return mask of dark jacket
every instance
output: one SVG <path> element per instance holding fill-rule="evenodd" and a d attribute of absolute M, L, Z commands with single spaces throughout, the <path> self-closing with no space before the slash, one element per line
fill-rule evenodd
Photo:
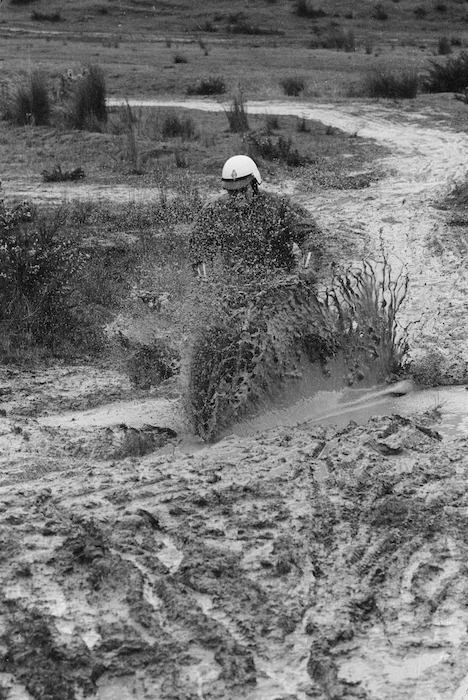
<path fill-rule="evenodd" d="M 249 200 L 241 196 L 224 195 L 203 208 L 192 229 L 189 244 L 191 260 L 194 266 L 218 258 L 226 265 L 233 267 L 244 266 L 263 266 L 292 270 L 295 265 L 295 258 L 293 254 L 293 242 L 300 247 L 318 230 L 313 218 L 302 208 L 292 204 L 287 197 L 260 191 Z"/>

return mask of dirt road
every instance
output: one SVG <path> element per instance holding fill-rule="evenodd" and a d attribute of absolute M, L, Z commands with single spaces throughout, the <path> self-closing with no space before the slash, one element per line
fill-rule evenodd
<path fill-rule="evenodd" d="M 209 448 L 195 443 L 178 449 L 172 402 L 156 402 L 149 423 L 131 426 L 117 409 L 109 422 L 110 404 L 137 398 L 127 380 L 116 372 L 60 367 L 37 374 L 0 370 L 0 545 L 0 697 L 18 700 L 131 700 L 215 700 L 330 700 L 460 700 L 468 694 L 467 529 L 467 439 L 441 440 L 433 416 L 375 418 L 366 426 L 352 426 L 337 433 L 333 428 L 278 428 L 253 437 L 230 437 Z M 306 201 L 326 230 L 338 230 L 356 256 L 383 251 L 406 264 L 412 285 L 404 312 L 406 320 L 427 319 L 416 327 L 415 347 L 435 346 L 454 358 L 466 358 L 466 263 L 452 254 L 442 212 L 433 207 L 434 198 L 463 167 L 468 150 L 468 137 L 397 119 L 398 111 L 328 105 L 312 109 L 287 104 L 274 110 L 291 110 L 385 142 L 393 151 L 384 164 L 390 176 L 362 191 L 316 194 Z M 99 408 L 101 423 L 73 421 L 73 410 Z M 426 244 L 429 235 L 448 242 L 441 255 L 435 258 Z"/>

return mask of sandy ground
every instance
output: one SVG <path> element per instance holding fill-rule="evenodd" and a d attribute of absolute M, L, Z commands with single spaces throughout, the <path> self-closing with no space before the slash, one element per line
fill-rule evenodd
<path fill-rule="evenodd" d="M 233 435 L 207 447 L 188 435 L 176 399 L 162 399 L 158 393 L 136 394 L 125 377 L 112 369 L 61 366 L 37 373 L 0 369 L 0 697 L 18 700 L 138 699 L 321 700 L 461 700 L 468 695 L 467 529 L 467 437 L 444 438 L 437 431 L 438 407 L 417 417 L 375 417 L 365 427 L 352 424 L 340 430 L 318 425 L 282 426 L 250 436 Z M 363 191 L 296 193 L 331 235 L 337 230 L 355 257 L 386 251 L 395 266 L 405 264 L 411 284 L 402 322 L 413 321 L 413 348 L 437 347 L 466 371 L 467 286 L 465 262 L 453 255 L 443 213 L 433 206 L 436 198 L 463 171 L 468 152 L 468 136 L 427 126 L 423 119 L 400 121 L 397 108 L 328 106 L 269 105 L 268 112 L 303 114 L 387 144 L 393 151 L 384 164 L 389 176 Z M 448 243 L 436 258 L 426 244 L 433 235 Z"/>

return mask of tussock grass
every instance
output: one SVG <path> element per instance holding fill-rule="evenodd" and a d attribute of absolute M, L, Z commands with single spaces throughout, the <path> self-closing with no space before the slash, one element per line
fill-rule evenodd
<path fill-rule="evenodd" d="M 8 89 L 3 93 L 2 100 L 2 106 L 3 118 L 19 126 L 24 126 L 29 124 L 33 124 L 37 126 L 44 126 L 50 123 L 52 109 L 47 84 L 44 76 L 40 71 L 35 71 L 30 75 L 28 83 L 17 87 Z"/>
<path fill-rule="evenodd" d="M 407 294 L 409 281 L 404 269 L 395 274 L 386 258 L 379 263 L 364 260 L 360 269 L 346 271 L 335 276 L 332 286 L 327 292 L 324 306 L 334 314 L 341 347 L 349 349 L 364 349 L 378 360 L 382 378 L 389 374 L 397 372 L 401 367 L 408 350 L 408 336 L 407 329 L 400 326 L 398 322 L 398 314 Z"/>
<path fill-rule="evenodd" d="M 77 81 L 69 108 L 68 115 L 68 119 L 73 127 L 82 130 L 101 131 L 108 118 L 106 102 L 106 83 L 103 71 L 98 65 L 90 64 L 84 76 Z"/>
<path fill-rule="evenodd" d="M 249 123 L 244 100 L 242 93 L 240 93 L 234 97 L 231 104 L 228 109 L 225 110 L 226 116 L 229 124 L 229 128 L 232 133 L 242 133 L 249 130 Z"/>

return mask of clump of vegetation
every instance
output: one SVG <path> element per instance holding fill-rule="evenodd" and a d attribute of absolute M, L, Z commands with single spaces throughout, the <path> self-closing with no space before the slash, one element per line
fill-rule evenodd
<path fill-rule="evenodd" d="M 305 81 L 303 77 L 297 76 L 289 76 L 281 80 L 281 85 L 285 94 L 288 96 L 297 96 L 305 90 Z"/>
<path fill-rule="evenodd" d="M 164 117 L 161 128 L 161 133 L 164 138 L 174 138 L 179 137 L 184 140 L 188 140 L 194 138 L 196 134 L 196 129 L 194 120 L 190 117 L 180 118 L 176 112 L 171 112 Z"/>
<path fill-rule="evenodd" d="M 377 3 L 372 13 L 372 17 L 377 20 L 384 21 L 388 19 L 388 13 L 382 3 Z"/>
<path fill-rule="evenodd" d="M 448 55 L 452 53 L 452 44 L 450 39 L 446 36 L 441 36 L 443 37 L 439 37 L 438 43 L 438 47 L 437 51 L 439 55 Z"/>
<path fill-rule="evenodd" d="M 339 50 L 343 50 L 346 52 L 354 52 L 356 47 L 354 32 L 351 30 L 346 31 L 338 27 L 332 27 L 325 32 L 321 33 L 310 42 L 310 48 L 323 48 Z"/>
<path fill-rule="evenodd" d="M 233 100 L 229 108 L 225 111 L 229 126 L 230 131 L 234 133 L 241 133 L 249 130 L 249 125 L 247 113 L 245 109 L 245 102 L 242 93 L 237 94 L 239 95 L 234 96 Z"/>
<path fill-rule="evenodd" d="M 24 204 L 9 209 L 2 201 L 0 205 L 0 228 L 2 244 L 0 248 L 0 274 L 2 281 L 2 306 L 0 314 L 4 351 L 27 343 L 43 345 L 55 349 L 67 336 L 71 339 L 75 336 L 81 321 L 76 315 L 77 289 L 75 283 L 86 261 L 85 254 L 72 238 L 64 234 L 59 216 L 40 216 L 30 205 Z"/>
<path fill-rule="evenodd" d="M 180 53 L 176 53 L 173 57 L 173 60 L 175 64 L 187 64 L 188 62 L 188 58 L 184 55 Z"/>
<path fill-rule="evenodd" d="M 221 76 L 209 76 L 201 79 L 194 85 L 190 86 L 187 90 L 187 95 L 213 95 L 224 94 L 226 91 L 226 84 L 224 78 Z"/>
<path fill-rule="evenodd" d="M 328 14 L 321 7 L 317 8 L 310 4 L 308 0 L 296 0 L 293 12 L 299 17 L 303 17 L 313 19 L 324 18 Z"/>
<path fill-rule="evenodd" d="M 418 95 L 419 79 L 417 72 L 413 70 L 408 70 L 397 73 L 387 69 L 373 69 L 366 77 L 360 89 L 360 94 L 374 98 L 412 99 Z"/>
<path fill-rule="evenodd" d="M 61 21 L 61 13 L 58 11 L 51 13 L 45 13 L 38 11 L 33 11 L 31 14 L 31 19 L 34 21 L 40 21 L 57 22 Z"/>
<path fill-rule="evenodd" d="M 46 82 L 42 73 L 38 71 L 34 71 L 30 76 L 28 84 L 4 91 L 2 99 L 2 106 L 3 118 L 19 126 L 23 126 L 29 124 L 33 124 L 39 126 L 48 125 L 51 117 L 51 103 Z"/>
<path fill-rule="evenodd" d="M 265 131 L 270 134 L 280 128 L 280 124 L 278 115 L 268 114 L 265 117 Z"/>
<path fill-rule="evenodd" d="M 68 115 L 68 118 L 74 128 L 85 130 L 98 131 L 102 130 L 102 126 L 107 122 L 108 115 L 106 101 L 106 84 L 104 74 L 102 70 L 99 66 L 91 64 L 84 75 L 76 83 Z"/>
<path fill-rule="evenodd" d="M 427 16 L 428 12 L 426 8 L 423 6 L 418 6 L 413 10 L 414 14 L 417 19 L 423 19 Z"/>
<path fill-rule="evenodd" d="M 341 342 L 341 346 L 350 349 L 362 346 L 378 360 L 382 379 L 388 374 L 397 372 L 408 352 L 407 329 L 401 327 L 398 322 L 398 313 L 406 297 L 408 288 L 408 278 L 403 269 L 395 276 L 388 261 L 384 258 L 380 264 L 363 260 L 361 268 L 356 270 L 350 270 L 335 276 L 332 286 L 327 293 L 324 305 L 335 313 L 336 326 Z"/>
<path fill-rule="evenodd" d="M 306 164 L 307 160 L 306 156 L 301 155 L 295 146 L 291 137 L 286 138 L 281 135 L 275 138 L 270 134 L 263 134 L 258 132 L 249 134 L 247 142 L 249 153 L 254 160 L 261 158 L 272 161 L 277 161 L 291 167 L 298 167 Z"/>
<path fill-rule="evenodd" d="M 423 86 L 426 91 L 431 93 L 448 92 L 461 92 L 468 87 L 468 53 L 464 51 L 457 56 L 448 58 L 444 65 L 433 60 L 427 75 L 423 82 Z"/>
<path fill-rule="evenodd" d="M 38 1 L 36 0 L 9 0 L 9 4 L 12 5 L 25 5 L 30 4 L 33 2 Z"/>

